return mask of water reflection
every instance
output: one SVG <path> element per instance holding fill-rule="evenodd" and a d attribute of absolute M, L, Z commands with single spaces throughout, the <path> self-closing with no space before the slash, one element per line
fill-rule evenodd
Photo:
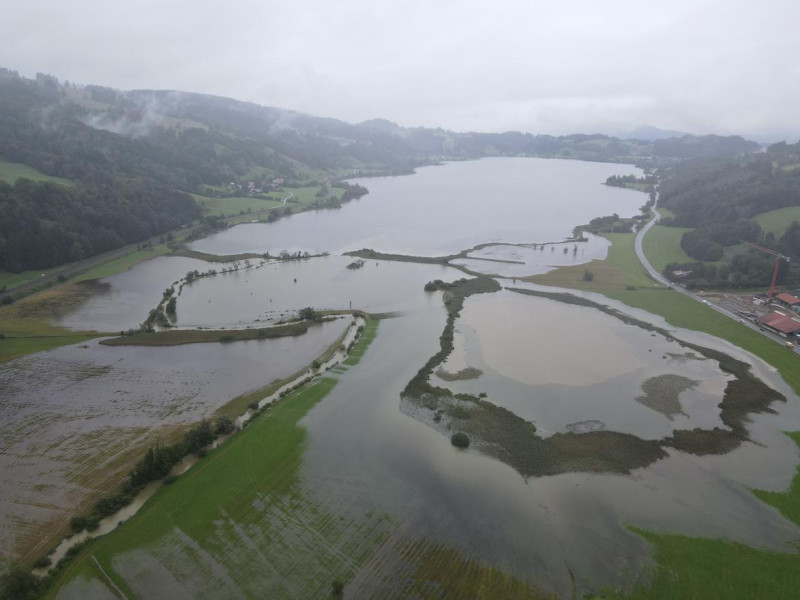
<path fill-rule="evenodd" d="M 450 163 L 443 166 L 420 168 L 415 176 L 377 178 L 355 181 L 371 190 L 367 196 L 343 206 L 340 210 L 307 212 L 270 224 L 245 224 L 192 243 L 193 249 L 214 254 L 235 254 L 245 252 L 276 253 L 283 250 L 338 253 L 368 247 L 379 251 L 426 256 L 449 255 L 485 242 L 523 243 L 556 241 L 570 235 L 574 227 L 596 216 L 616 213 L 623 216 L 633 216 L 647 199 L 646 195 L 602 185 L 609 175 L 640 172 L 629 165 L 532 158 L 489 158 L 476 161 Z"/>

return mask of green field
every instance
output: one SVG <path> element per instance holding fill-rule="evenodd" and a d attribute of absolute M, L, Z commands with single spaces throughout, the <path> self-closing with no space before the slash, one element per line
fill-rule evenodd
<path fill-rule="evenodd" d="M 651 288 L 657 285 L 650 277 L 636 256 L 634 247 L 635 233 L 610 233 L 602 235 L 612 243 L 605 260 L 595 260 L 585 264 L 559 268 L 544 274 L 522 279 L 545 285 L 604 292 L 624 290 L 630 287 L 640 287 Z M 593 280 L 587 281 L 584 277 L 587 270 L 592 274 Z"/>
<path fill-rule="evenodd" d="M 0 270 L 0 287 L 11 288 L 40 279 L 42 274 L 47 275 L 57 272 L 64 267 L 62 266 L 49 269 L 25 271 L 17 274 L 2 270 Z"/>
<path fill-rule="evenodd" d="M 121 257 L 103 263 L 84 272 L 71 280 L 76 282 L 95 279 L 100 279 L 126 271 L 135 265 L 143 261 L 159 256 L 169 254 L 171 251 L 166 244 L 161 244 L 148 248 L 135 251 Z"/>
<path fill-rule="evenodd" d="M 783 236 L 790 224 L 794 221 L 800 222 L 800 206 L 794 206 L 770 211 L 757 215 L 752 219 L 757 222 L 763 231 L 773 233 L 777 237 Z"/>
<path fill-rule="evenodd" d="M 657 225 L 649 230 L 643 239 L 643 249 L 653 267 L 661 273 L 668 263 L 682 263 L 694 261 L 691 257 L 684 252 L 680 245 L 681 238 L 684 233 L 691 230 L 690 228 L 668 227 Z"/>
<path fill-rule="evenodd" d="M 633 599 L 716 598 L 736 599 L 787 598 L 797 597 L 800 592 L 800 554 L 782 554 L 760 550 L 732 542 L 634 530 L 653 545 L 655 562 L 652 581 L 631 591 L 605 590 L 601 598 Z M 752 352 L 776 368 L 782 377 L 796 393 L 800 394 L 800 356 L 790 352 L 777 343 L 698 302 L 671 289 L 642 286 L 632 290 L 621 287 L 618 282 L 636 281 L 640 278 L 631 241 L 621 236 L 614 239 L 614 250 L 596 271 L 595 281 L 589 282 L 582 281 L 574 287 L 599 292 L 628 305 L 662 316 L 673 326 L 707 332 Z M 785 493 L 753 492 L 762 500 L 776 507 L 788 518 L 800 525 L 800 469 L 791 488 Z M 545 285 L 547 276 L 563 285 L 567 279 L 548 274 L 533 279 Z M 653 243 L 648 244 L 648 236 L 661 228 L 655 227 L 648 232 L 643 244 L 649 258 Z M 662 263 L 668 255 L 665 249 L 658 255 Z M 792 433 L 792 437 L 800 446 L 800 433 Z M 577 270 L 572 267 L 558 271 Z"/>
<path fill-rule="evenodd" d="M 368 318 L 364 329 L 359 339 L 347 358 L 344 363 L 351 366 L 359 363 L 366 350 L 372 341 L 377 336 L 377 332 L 379 321 L 374 318 Z"/>
<path fill-rule="evenodd" d="M 796 393 L 800 394 L 800 355 L 787 351 L 783 346 L 753 330 L 676 291 L 661 288 L 656 290 L 616 291 L 600 291 L 606 295 L 630 306 L 643 309 L 651 313 L 663 316 L 669 324 L 678 327 L 706 332 L 731 342 L 758 356 L 777 369 L 785 381 L 793 388 Z"/>
<path fill-rule="evenodd" d="M 249 597 L 324 597 L 335 578 L 346 582 L 359 566 L 387 536 L 391 525 L 385 517 L 374 515 L 358 523 L 337 518 L 307 494 L 298 474 L 307 442 L 305 430 L 298 421 L 334 387 L 336 380 L 324 377 L 291 394 L 179 478 L 174 484 L 161 488 L 135 516 L 111 534 L 91 542 L 53 584 L 47 597 L 52 597 L 65 583 L 98 576 L 97 563 L 128 598 L 149 597 L 131 574 L 118 566 L 121 558 L 146 555 L 159 562 L 168 558 L 162 554 L 167 550 L 171 566 L 180 561 L 181 570 L 173 572 L 188 589 L 198 583 L 208 597 L 231 594 L 230 584 Z M 208 574 L 209 569 L 226 572 L 227 584 Z M 155 581 L 160 573 L 150 573 Z"/>
<path fill-rule="evenodd" d="M 275 198 L 270 200 L 258 198 L 246 197 L 212 198 L 193 194 L 193 196 L 202 209 L 205 215 L 218 216 L 235 216 L 245 213 L 256 212 L 274 208 L 282 205 L 281 200 L 275 199 L 279 196 L 284 199 L 288 194 L 281 193 L 275 194 Z"/>
<path fill-rule="evenodd" d="M 58 184 L 68 186 L 72 186 L 73 182 L 67 179 L 47 175 L 33 168 L 23 164 L 8 162 L 0 159 L 0 180 L 13 184 L 18 178 L 25 178 L 34 181 L 49 181 Z"/>
<path fill-rule="evenodd" d="M 760 550 L 737 543 L 722 540 L 658 534 L 637 529 L 633 531 L 653 544 L 656 564 L 652 584 L 639 586 L 631 592 L 608 591 L 601 597 L 634 600 L 710 599 L 717 598 L 750 600 L 796 598 L 800 595 L 800 552 L 779 553 Z M 778 509 L 785 516 L 800 526 L 800 468 L 789 490 L 784 493 L 754 491 L 759 498 Z M 800 446 L 800 433 L 791 433 L 791 437 Z"/>

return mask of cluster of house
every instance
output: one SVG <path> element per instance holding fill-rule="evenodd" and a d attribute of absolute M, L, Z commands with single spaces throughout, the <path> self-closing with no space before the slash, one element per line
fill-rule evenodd
<path fill-rule="evenodd" d="M 760 326 L 788 339 L 797 339 L 800 335 L 800 298 L 790 294 L 782 293 L 775 296 L 775 302 L 783 307 L 785 310 L 777 310 L 770 313 L 763 317 L 759 318 L 757 322 Z"/>
<path fill-rule="evenodd" d="M 264 187 L 269 187 L 269 190 L 278 190 L 284 183 L 284 178 L 277 178 L 268 183 L 265 182 L 259 186 L 255 181 L 248 181 L 243 185 L 233 181 L 229 182 L 229 187 L 252 193 L 260 193 L 264 192 Z"/>

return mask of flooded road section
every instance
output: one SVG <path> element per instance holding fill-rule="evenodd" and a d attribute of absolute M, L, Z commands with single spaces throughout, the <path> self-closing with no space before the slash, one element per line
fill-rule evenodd
<path fill-rule="evenodd" d="M 0 545 L 5 556 L 18 555 L 45 532 L 61 529 L 91 495 L 115 487 L 151 444 L 188 424 L 206 418 L 235 396 L 290 375 L 311 362 L 344 333 L 350 319 L 341 319 L 310 328 L 306 334 L 297 337 L 219 344 L 196 344 L 166 348 L 137 346 L 108 348 L 93 340 L 82 346 L 70 346 L 4 363 L 0 376 Z"/>
<path fill-rule="evenodd" d="M 485 242 L 523 243 L 556 241 L 569 237 L 574 227 L 598 215 L 618 214 L 624 217 L 635 215 L 647 199 L 646 194 L 600 185 L 612 174 L 641 173 L 630 165 L 529 158 L 489 158 L 418 169 L 414 176 L 373 178 L 354 181 L 369 189 L 369 194 L 334 211 L 317 211 L 298 214 L 271 224 L 248 224 L 235 227 L 194 242 L 191 249 L 214 254 L 233 254 L 251 252 L 276 254 L 284 250 L 334 253 L 369 248 L 379 251 L 424 256 L 450 255 Z"/>

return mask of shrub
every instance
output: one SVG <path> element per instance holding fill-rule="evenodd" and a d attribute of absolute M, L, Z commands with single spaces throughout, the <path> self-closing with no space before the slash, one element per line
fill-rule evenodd
<path fill-rule="evenodd" d="M 232 418 L 228 415 L 223 414 L 217 417 L 215 424 L 215 431 L 217 435 L 226 435 L 234 431 L 235 427 L 235 424 Z M 257 402 L 256 405 L 257 408 Z"/>
<path fill-rule="evenodd" d="M 33 568 L 37 569 L 38 568 L 44 568 L 50 566 L 52 563 L 52 559 L 48 556 L 42 556 L 36 560 L 33 564 Z"/>
<path fill-rule="evenodd" d="M 468 436 L 462 432 L 456 432 L 451 437 L 451 444 L 459 448 L 467 448 L 470 443 Z"/>
<path fill-rule="evenodd" d="M 0 300 L 0 304 L 5 305 L 9 305 L 13 303 L 14 301 L 13 297 L 9 295 L 5 295 Z"/>
<path fill-rule="evenodd" d="M 165 485 L 169 485 L 173 483 L 178 479 L 178 475 L 169 475 L 163 479 L 163 484 Z"/>

